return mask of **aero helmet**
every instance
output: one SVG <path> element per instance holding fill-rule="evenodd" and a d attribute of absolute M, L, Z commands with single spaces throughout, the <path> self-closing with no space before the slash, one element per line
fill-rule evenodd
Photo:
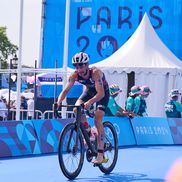
<path fill-rule="evenodd" d="M 120 92 L 122 92 L 122 88 L 121 90 L 117 84 L 113 84 L 109 86 L 110 95 L 113 95 L 111 96 L 118 94 Z"/>
<path fill-rule="evenodd" d="M 87 54 L 83 52 L 78 52 L 80 53 L 76 53 L 72 58 L 72 62 L 73 66 L 75 64 L 83 63 L 87 63 L 89 61 L 89 57 L 88 54 Z"/>

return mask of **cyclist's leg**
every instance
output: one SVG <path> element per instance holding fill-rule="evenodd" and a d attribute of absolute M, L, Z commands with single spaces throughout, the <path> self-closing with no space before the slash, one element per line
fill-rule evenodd
<path fill-rule="evenodd" d="M 93 160 L 93 163 L 98 164 L 102 163 L 104 158 L 104 134 L 103 121 L 103 117 L 105 113 L 105 112 L 99 109 L 97 109 L 95 113 L 94 122 L 97 129 L 97 134 L 98 132 L 97 138 L 98 144 L 97 149 L 98 147 L 98 153 L 96 158 L 94 162 Z"/>
<path fill-rule="evenodd" d="M 108 104 L 109 98 L 109 90 L 106 90 L 105 92 L 105 96 L 100 101 L 96 103 L 97 106 L 97 110 L 96 110 L 94 119 L 95 125 L 98 131 L 98 145 L 97 149 L 98 147 L 98 152 L 97 157 L 93 163 L 97 164 L 102 163 L 103 163 L 104 159 L 104 136 L 105 138 L 103 123 L 103 117 L 105 114 L 106 109 Z"/>

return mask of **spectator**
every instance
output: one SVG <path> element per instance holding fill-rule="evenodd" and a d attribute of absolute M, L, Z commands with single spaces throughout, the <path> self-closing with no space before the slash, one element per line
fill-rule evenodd
<path fill-rule="evenodd" d="M 15 100 L 10 100 L 10 112 L 8 116 L 8 120 L 16 120 L 16 106 L 17 104 Z"/>
<path fill-rule="evenodd" d="M 126 101 L 125 106 L 126 111 L 133 113 L 135 114 L 133 115 L 137 115 L 137 114 L 135 110 L 135 98 L 139 96 L 141 92 L 140 87 L 138 86 L 133 86 L 131 89 L 131 93 L 130 91 L 129 96 Z"/>
<path fill-rule="evenodd" d="M 30 98 L 27 102 L 28 114 L 28 119 L 30 120 L 34 118 L 34 98 Z"/>
<path fill-rule="evenodd" d="M 169 92 L 169 96 L 170 100 L 165 104 L 165 108 L 166 116 L 169 118 L 181 118 L 182 106 L 178 100 L 180 95 L 181 95 L 181 94 L 178 89 L 172 89 L 170 93 Z"/>
<path fill-rule="evenodd" d="M 126 111 L 118 105 L 115 99 L 122 90 L 120 89 L 118 85 L 114 84 L 112 86 L 111 84 L 109 88 L 110 94 L 108 106 L 108 113 L 106 113 L 110 116 L 126 116 L 130 113 Z"/>
<path fill-rule="evenodd" d="M 1 97 L 0 102 L 0 121 L 3 121 L 7 119 L 7 109 L 6 105 Z"/>
<path fill-rule="evenodd" d="M 149 95 L 151 92 L 150 88 L 147 86 L 141 86 L 140 88 L 141 90 L 140 95 L 135 98 L 135 104 L 134 113 L 138 114 L 136 115 L 139 116 L 143 116 L 141 117 L 147 116 L 146 109 L 147 109 L 147 105 L 145 100 Z"/>
<path fill-rule="evenodd" d="M 27 119 L 27 114 L 25 110 L 27 110 L 27 102 L 25 97 L 23 96 L 21 96 L 21 100 L 20 109 L 22 110 L 21 113 L 21 117 L 24 117 L 22 118 L 20 119 Z"/>

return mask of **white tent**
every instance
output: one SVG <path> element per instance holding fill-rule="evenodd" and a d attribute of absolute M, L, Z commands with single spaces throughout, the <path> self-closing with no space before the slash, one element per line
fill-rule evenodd
<path fill-rule="evenodd" d="M 150 96 L 148 97 L 147 102 L 148 107 L 147 111 L 149 116 L 156 116 L 161 117 L 165 116 L 164 109 L 164 105 L 168 98 L 168 93 L 170 89 L 175 88 L 182 89 L 182 63 L 164 44 L 160 39 L 153 28 L 148 18 L 147 14 L 145 14 L 138 28 L 126 43 L 112 55 L 104 60 L 92 65 L 99 67 L 103 70 L 109 83 L 110 84 L 114 83 L 119 84 L 123 91 L 118 98 L 118 102 L 124 107 L 127 95 L 128 77 L 128 73 L 135 72 L 135 85 L 147 85 L 151 88 L 152 92 Z"/>

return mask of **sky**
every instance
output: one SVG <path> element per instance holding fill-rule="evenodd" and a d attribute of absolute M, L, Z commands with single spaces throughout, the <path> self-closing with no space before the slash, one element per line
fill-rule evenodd
<path fill-rule="evenodd" d="M 22 65 L 33 66 L 34 68 L 35 62 L 36 59 L 39 63 L 40 57 L 40 51 L 41 29 L 41 22 L 42 4 L 42 0 L 23 0 L 24 4 L 23 9 L 23 28 L 22 49 Z M 21 0 L 0 0 L 0 26 L 4 26 L 7 27 L 7 35 L 12 44 L 19 46 L 19 41 L 20 9 L 20 4 Z"/>

